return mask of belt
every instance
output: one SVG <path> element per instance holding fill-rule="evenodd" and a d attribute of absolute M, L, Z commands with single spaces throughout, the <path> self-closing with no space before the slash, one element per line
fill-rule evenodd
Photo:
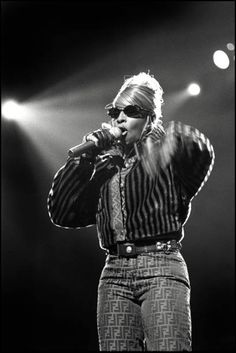
<path fill-rule="evenodd" d="M 107 249 L 107 253 L 111 255 L 115 255 L 121 257 L 134 257 L 140 254 L 152 252 L 161 252 L 168 253 L 172 252 L 176 250 L 180 250 L 182 246 L 181 243 L 175 240 L 171 240 L 167 241 L 157 241 L 153 243 L 144 245 L 145 244 L 131 243 L 133 242 L 118 243 Z"/>

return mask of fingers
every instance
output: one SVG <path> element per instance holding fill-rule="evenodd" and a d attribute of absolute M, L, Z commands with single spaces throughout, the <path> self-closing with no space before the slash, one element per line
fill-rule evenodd
<path fill-rule="evenodd" d="M 94 135 L 94 133 L 91 133 L 87 135 L 86 134 L 85 141 L 93 141 L 98 148 L 99 142 L 99 138 Z"/>
<path fill-rule="evenodd" d="M 101 127 L 103 128 L 101 129 L 109 129 L 107 130 L 111 129 L 112 125 L 108 123 L 104 122 L 106 123 L 102 123 Z"/>
<path fill-rule="evenodd" d="M 105 149 L 111 146 L 112 143 L 114 139 L 114 136 L 110 133 L 108 128 L 102 128 L 104 129 L 99 129 L 85 136 L 86 141 L 93 141 L 98 148 Z"/>

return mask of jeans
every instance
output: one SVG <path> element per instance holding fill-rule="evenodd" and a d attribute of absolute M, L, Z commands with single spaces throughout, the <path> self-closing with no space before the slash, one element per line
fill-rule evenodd
<path fill-rule="evenodd" d="M 191 323 L 190 300 L 190 284 L 186 264 L 179 250 L 168 253 L 162 252 L 155 252 L 139 255 L 134 258 L 120 258 L 114 255 L 107 255 L 105 265 L 102 271 L 98 287 L 97 320 L 99 347 L 100 351 L 191 351 Z"/>

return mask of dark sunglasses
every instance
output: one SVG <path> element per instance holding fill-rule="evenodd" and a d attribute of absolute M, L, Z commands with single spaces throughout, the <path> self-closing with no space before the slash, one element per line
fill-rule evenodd
<path fill-rule="evenodd" d="M 129 105 L 124 108 L 123 109 L 115 107 L 108 109 L 107 113 L 109 117 L 110 117 L 113 119 L 117 119 L 122 111 L 125 112 L 123 113 L 129 117 L 144 118 L 149 114 L 147 113 L 151 113 L 151 111 L 138 107 L 140 106 L 134 105 Z M 143 115 L 141 116 L 140 117 L 140 112 Z"/>

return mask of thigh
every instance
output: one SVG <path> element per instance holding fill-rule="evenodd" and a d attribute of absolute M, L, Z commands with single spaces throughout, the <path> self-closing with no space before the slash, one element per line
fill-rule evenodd
<path fill-rule="evenodd" d="M 100 351 L 139 351 L 143 350 L 143 335 L 141 315 L 141 311 L 140 306 L 136 304 L 128 287 L 120 283 L 111 283 L 102 280 L 99 285 L 98 292 L 97 320 L 99 343 Z"/>
<path fill-rule="evenodd" d="M 153 282 L 146 294 L 145 299 L 142 304 L 142 314 L 147 350 L 166 351 L 191 351 L 191 324 L 190 301 L 190 289 L 186 284 L 172 278 L 162 278 L 160 277 L 153 280 Z"/>

